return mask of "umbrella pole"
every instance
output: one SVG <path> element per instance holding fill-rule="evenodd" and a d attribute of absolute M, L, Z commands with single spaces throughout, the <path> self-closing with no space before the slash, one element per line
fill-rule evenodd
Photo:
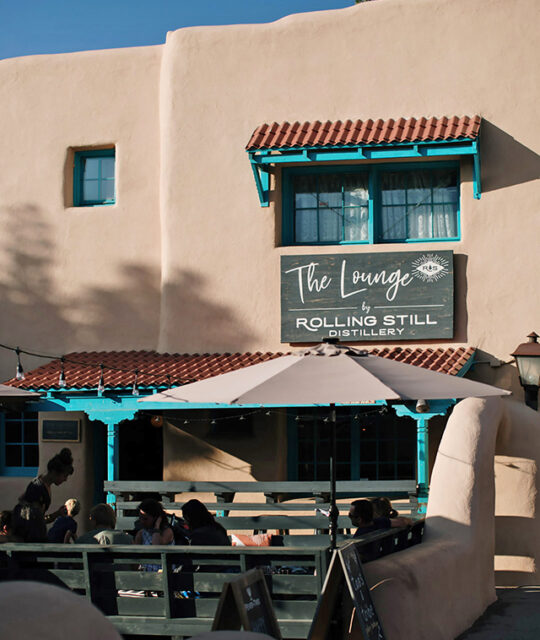
<path fill-rule="evenodd" d="M 335 550 L 337 546 L 337 535 L 338 519 L 339 513 L 336 502 L 336 460 L 337 456 L 336 433 L 336 415 L 335 404 L 331 403 L 330 408 L 331 440 L 330 473 L 330 535 L 331 549 Z"/>

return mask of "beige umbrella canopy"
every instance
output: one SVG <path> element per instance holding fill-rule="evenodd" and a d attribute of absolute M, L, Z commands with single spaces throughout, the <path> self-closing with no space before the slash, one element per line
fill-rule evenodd
<path fill-rule="evenodd" d="M 40 394 L 36 392 L 32 392 L 21 389 L 14 387 L 8 385 L 0 384 L 0 401 L 9 399 L 16 400 L 30 400 L 35 399 L 37 400 L 40 396 Z"/>
<path fill-rule="evenodd" d="M 290 406 L 313 405 L 331 406 L 330 419 L 332 426 L 332 445 L 330 457 L 330 489 L 331 499 L 330 524 L 331 546 L 336 547 L 338 511 L 335 500 L 336 475 L 335 404 L 358 404 L 371 401 L 412 401 L 507 395 L 511 392 L 485 384 L 432 371 L 372 355 L 345 345 L 339 345 L 329 341 L 323 344 L 238 370 L 172 389 L 144 398 L 138 402 L 168 403 L 175 404 L 179 402 L 240 405 Z"/>
<path fill-rule="evenodd" d="M 380 400 L 397 401 L 425 400 L 506 395 L 511 392 L 485 384 L 433 371 L 373 355 L 349 346 L 325 343 L 317 346 L 207 379 L 175 388 L 141 399 L 140 402 L 183 402 L 198 403 L 279 405 L 283 406 L 351 404 Z"/>

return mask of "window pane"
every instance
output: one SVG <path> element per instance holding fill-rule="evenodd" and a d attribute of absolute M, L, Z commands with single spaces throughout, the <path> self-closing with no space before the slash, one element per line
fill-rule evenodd
<path fill-rule="evenodd" d="M 22 442 L 22 430 L 20 422 L 12 422 L 6 421 L 5 430 L 5 437 L 6 443 L 13 442 Z"/>
<path fill-rule="evenodd" d="M 83 162 L 83 180 L 92 179 L 98 179 L 99 175 L 99 168 L 100 158 L 84 158 L 82 162 Z"/>
<path fill-rule="evenodd" d="M 316 176 L 295 176 L 293 183 L 293 187 L 295 194 L 295 208 L 317 208 L 317 187 Z"/>
<path fill-rule="evenodd" d="M 343 199 L 342 190 L 342 177 L 338 174 L 332 174 L 328 175 L 323 175 L 319 176 L 319 207 L 326 208 L 335 208 L 340 211 L 342 206 Z"/>
<path fill-rule="evenodd" d="M 427 204 L 431 202 L 431 188 L 432 176 L 430 172 L 422 171 L 415 171 L 413 172 L 408 172 L 405 177 L 408 186 L 407 193 L 407 200 L 408 204 Z"/>
<path fill-rule="evenodd" d="M 433 236 L 438 238 L 445 237 L 457 237 L 457 214 L 456 205 L 434 205 L 433 210 Z"/>
<path fill-rule="evenodd" d="M 379 474 L 378 479 L 383 480 L 390 480 L 396 478 L 396 472 L 395 468 L 393 464 L 379 464 Z"/>
<path fill-rule="evenodd" d="M 344 206 L 367 206 L 369 200 L 368 183 L 368 173 L 361 173 L 359 174 L 344 174 L 343 178 L 344 198 Z"/>
<path fill-rule="evenodd" d="M 96 180 L 92 181 L 83 181 L 83 201 L 99 201 L 99 181 Z"/>
<path fill-rule="evenodd" d="M 409 208 L 408 233 L 408 238 L 421 239 L 433 237 L 432 230 L 432 223 L 431 206 L 427 205 L 417 205 Z"/>
<path fill-rule="evenodd" d="M 321 209 L 319 212 L 319 241 L 324 242 L 337 242 L 341 241 L 341 230 L 342 214 L 341 209 Z"/>
<path fill-rule="evenodd" d="M 108 178 L 114 178 L 115 166 L 115 157 L 105 157 L 101 159 L 101 177 L 105 179 Z"/>
<path fill-rule="evenodd" d="M 381 222 L 381 232 L 383 240 L 394 240 L 405 239 L 407 236 L 407 212 L 405 206 L 399 206 L 395 207 L 382 207 Z"/>
<path fill-rule="evenodd" d="M 361 441 L 360 448 L 360 457 L 362 462 L 372 462 L 376 461 L 377 455 L 377 446 L 376 441 L 366 441 L 368 442 Z"/>
<path fill-rule="evenodd" d="M 360 477 L 365 478 L 369 480 L 373 480 L 377 479 L 377 469 L 375 464 L 360 464 Z"/>
<path fill-rule="evenodd" d="M 415 466 L 413 462 L 408 464 L 398 464 L 397 471 L 398 479 L 415 479 Z"/>
<path fill-rule="evenodd" d="M 454 170 L 442 170 L 433 172 L 433 201 L 436 203 L 457 203 L 458 196 L 457 179 L 457 172 Z"/>
<path fill-rule="evenodd" d="M 338 464 L 336 470 L 336 479 L 341 481 L 344 480 L 351 480 L 351 473 L 350 464 Z"/>
<path fill-rule="evenodd" d="M 366 241 L 368 238 L 368 212 L 367 208 L 350 208 L 344 210 L 344 223 L 345 227 L 344 232 L 344 241 Z"/>
<path fill-rule="evenodd" d="M 18 467 L 22 466 L 22 445 L 6 445 L 5 450 L 5 462 L 6 466 L 11 467 Z"/>
<path fill-rule="evenodd" d="M 315 480 L 329 480 L 330 478 L 330 472 L 329 463 L 319 463 L 318 465 L 317 463 L 316 474 L 317 474 Z"/>
<path fill-rule="evenodd" d="M 383 173 L 381 176 L 381 189 L 382 205 L 400 205 L 406 203 L 405 174 L 401 173 Z"/>
<path fill-rule="evenodd" d="M 38 425 L 37 421 L 26 421 L 24 425 L 24 442 L 28 443 L 30 442 L 34 443 L 38 441 Z"/>
<path fill-rule="evenodd" d="M 316 242 L 318 239 L 317 211 L 312 209 L 310 210 L 301 210 L 296 212 L 295 231 L 295 236 L 296 242 Z"/>
<path fill-rule="evenodd" d="M 312 461 L 314 452 L 313 442 L 305 440 L 299 440 L 298 445 L 298 458 L 299 462 L 307 462 Z"/>
<path fill-rule="evenodd" d="M 38 445 L 25 445 L 24 450 L 24 466 L 29 467 L 39 467 L 39 449 Z"/>
<path fill-rule="evenodd" d="M 106 180 L 101 182 L 101 199 L 105 201 L 106 200 L 114 200 L 115 192 L 115 185 L 114 180 Z"/>

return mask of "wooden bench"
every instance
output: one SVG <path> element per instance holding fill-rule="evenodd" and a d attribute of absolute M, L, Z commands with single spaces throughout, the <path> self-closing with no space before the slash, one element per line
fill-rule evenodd
<path fill-rule="evenodd" d="M 295 536 L 276 537 L 275 542 L 284 546 L 259 547 L 119 546 L 35 544 L 8 543 L 0 546 L 0 579 L 30 579 L 51 582 L 65 586 L 91 601 L 107 616 L 122 634 L 171 636 L 177 638 L 185 638 L 210 630 L 223 584 L 235 574 L 256 567 L 263 568 L 283 638 L 307 638 L 329 563 L 330 553 L 327 536 Z M 392 529 L 355 539 L 368 560 L 405 548 L 421 541 L 423 521 L 419 521 L 410 529 Z M 144 564 L 159 564 L 164 569 L 160 572 L 138 570 Z"/>
<path fill-rule="evenodd" d="M 177 481 L 173 482 L 111 481 L 104 483 L 105 490 L 114 494 L 119 528 L 132 529 L 137 515 L 137 505 L 143 496 L 152 495 L 162 501 L 167 510 L 178 511 L 189 498 L 198 497 L 212 511 L 216 511 L 217 519 L 228 531 L 304 531 L 309 530 L 318 532 L 329 529 L 328 518 L 318 510 L 329 511 L 329 482 L 221 482 Z M 342 500 L 380 496 L 407 501 L 396 505 L 402 515 L 416 515 L 415 481 L 339 481 L 337 485 L 337 499 Z M 342 513 L 338 522 L 338 527 L 345 530 L 351 527 L 347 515 L 351 502 L 339 502 L 338 507 Z M 262 495 L 262 499 L 255 501 L 250 497 L 254 494 Z M 205 498 L 213 493 L 215 502 L 210 502 Z M 179 493 L 184 499 L 177 500 Z"/>

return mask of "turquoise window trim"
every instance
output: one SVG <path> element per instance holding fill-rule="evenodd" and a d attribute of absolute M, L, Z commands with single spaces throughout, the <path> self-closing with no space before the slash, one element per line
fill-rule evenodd
<path fill-rule="evenodd" d="M 263 183 L 264 166 L 273 165 L 302 163 L 335 162 L 348 162 L 362 160 L 376 160 L 442 158 L 450 156 L 471 156 L 473 160 L 473 190 L 475 199 L 481 199 L 481 179 L 480 140 L 459 139 L 455 140 L 415 143 L 396 143 L 388 145 L 356 145 L 348 147 L 341 146 L 331 147 L 291 148 L 267 149 L 248 152 L 255 178 L 261 206 L 265 207 L 269 206 L 269 196 L 268 187 L 264 188 Z"/>
<path fill-rule="evenodd" d="M 283 167 L 281 172 L 282 194 L 282 246 L 325 246 L 348 245 L 384 244 L 409 244 L 449 242 L 458 242 L 461 238 L 460 208 L 461 202 L 459 187 L 461 180 L 460 164 L 458 160 L 415 163 L 384 163 L 373 165 L 328 165 L 288 167 Z M 387 171 L 401 172 L 439 169 L 451 169 L 457 171 L 458 196 L 456 216 L 457 228 L 457 235 L 452 237 L 436 238 L 400 239 L 390 240 L 381 238 L 380 220 L 381 202 L 380 174 Z M 369 219 L 368 240 L 359 241 L 303 242 L 295 242 L 293 191 L 292 177 L 303 175 L 351 173 L 356 171 L 369 173 L 368 183 L 369 189 L 368 215 Z"/>
<path fill-rule="evenodd" d="M 116 152 L 115 148 L 108 148 L 108 149 L 75 151 L 74 156 L 73 193 L 73 206 L 78 207 L 108 206 L 116 204 L 116 161 L 115 164 L 114 189 L 114 197 L 110 199 L 85 200 L 83 196 L 83 180 L 84 176 L 83 161 L 87 158 L 112 158 L 116 160 Z M 101 183 L 103 179 L 99 174 L 97 181 Z"/>
<path fill-rule="evenodd" d="M 38 472 L 38 467 L 30 466 L 6 466 L 5 453 L 6 441 L 5 437 L 6 423 L 6 415 L 2 412 L 0 415 L 0 476 L 5 477 L 36 477 Z M 32 421 L 36 420 L 35 416 Z M 39 444 L 37 440 L 35 444 Z M 22 412 L 21 415 L 25 415 Z"/>

